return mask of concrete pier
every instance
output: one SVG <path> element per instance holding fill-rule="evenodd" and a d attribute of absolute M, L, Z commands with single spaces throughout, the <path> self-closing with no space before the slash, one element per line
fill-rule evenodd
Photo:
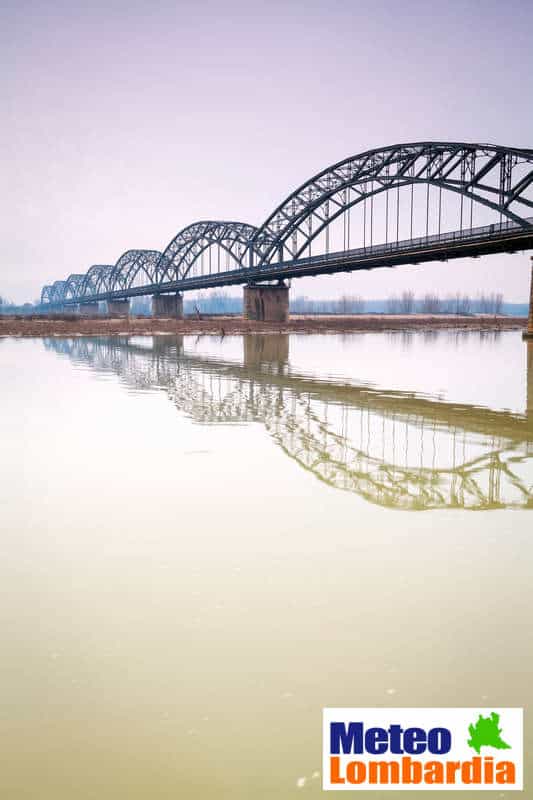
<path fill-rule="evenodd" d="M 128 317 L 130 309 L 130 303 L 128 299 L 119 300 L 107 301 L 107 314 L 111 317 Z"/>
<path fill-rule="evenodd" d="M 533 336 L 531 341 L 526 342 L 527 352 L 527 415 L 531 426 L 533 429 Z"/>
<path fill-rule="evenodd" d="M 98 315 L 98 302 L 88 302 L 79 304 L 78 313 L 82 316 L 94 316 Z"/>
<path fill-rule="evenodd" d="M 154 317 L 167 318 L 174 318 L 183 319 L 183 299 L 181 294 L 175 294 L 153 295 L 152 300 L 152 314 Z"/>
<path fill-rule="evenodd" d="M 276 322 L 287 322 L 289 318 L 289 292 L 288 288 L 285 284 L 281 283 L 275 286 L 269 285 L 250 285 L 244 287 L 244 318 L 257 321 Z"/>
<path fill-rule="evenodd" d="M 531 260 L 531 273 L 530 296 L 528 322 L 527 329 L 523 336 L 526 338 L 533 338 L 533 255 L 530 260 Z"/>

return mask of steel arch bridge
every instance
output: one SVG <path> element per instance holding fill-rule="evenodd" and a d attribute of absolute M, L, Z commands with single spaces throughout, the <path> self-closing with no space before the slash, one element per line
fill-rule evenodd
<path fill-rule="evenodd" d="M 77 272 L 42 288 L 41 303 L 48 308 L 163 293 L 331 273 L 528 249 L 533 248 L 533 149 L 473 143 L 419 142 L 374 149 L 343 160 L 321 171 L 290 194 L 259 227 L 242 222 L 213 220 L 196 222 L 180 230 L 164 250 L 127 250 L 114 265 L 94 265 L 85 273 Z"/>

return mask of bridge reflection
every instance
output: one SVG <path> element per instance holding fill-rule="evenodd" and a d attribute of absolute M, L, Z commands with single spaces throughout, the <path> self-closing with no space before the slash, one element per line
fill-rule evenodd
<path fill-rule="evenodd" d="M 182 336 L 45 339 L 46 347 L 102 372 L 117 374 L 130 388 L 165 390 L 180 412 L 200 424 L 236 424 L 262 422 L 275 443 L 298 464 L 332 487 L 352 492 L 380 506 L 414 510 L 454 508 L 485 510 L 507 507 L 533 508 L 533 343 L 528 343 L 527 413 L 523 415 L 466 405 L 452 404 L 406 392 L 379 390 L 296 373 L 289 363 L 289 337 L 285 335 L 243 337 L 243 359 L 226 359 L 185 350 Z"/>

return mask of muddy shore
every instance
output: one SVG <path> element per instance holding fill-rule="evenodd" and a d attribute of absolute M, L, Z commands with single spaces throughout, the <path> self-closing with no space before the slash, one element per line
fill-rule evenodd
<path fill-rule="evenodd" d="M 363 314 L 350 316 L 328 315 L 293 315 L 287 323 L 259 322 L 232 316 L 218 316 L 197 318 L 189 317 L 182 320 L 144 317 L 114 318 L 99 317 L 83 318 L 70 315 L 39 317 L 0 317 L 0 336 L 29 337 L 95 335 L 146 335 L 164 333 L 196 335 L 202 334 L 225 335 L 252 333 L 346 333 L 372 331 L 425 330 L 455 329 L 460 330 L 483 331 L 524 330 L 527 324 L 527 318 L 486 315 L 467 316 L 414 314 L 410 315 L 398 315 Z"/>

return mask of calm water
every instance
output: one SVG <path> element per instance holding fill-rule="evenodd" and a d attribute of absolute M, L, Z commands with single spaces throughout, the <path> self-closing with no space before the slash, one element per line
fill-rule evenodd
<path fill-rule="evenodd" d="M 2 503 L 0 728 L 3 748 L 0 796 L 9 800 L 283 799 L 321 796 L 321 710 L 323 706 L 526 706 L 532 703 L 533 355 L 517 334 L 415 334 L 335 336 L 92 338 L 0 341 L 3 410 L 0 420 Z M 532 722 L 526 713 L 526 753 L 533 748 Z"/>

